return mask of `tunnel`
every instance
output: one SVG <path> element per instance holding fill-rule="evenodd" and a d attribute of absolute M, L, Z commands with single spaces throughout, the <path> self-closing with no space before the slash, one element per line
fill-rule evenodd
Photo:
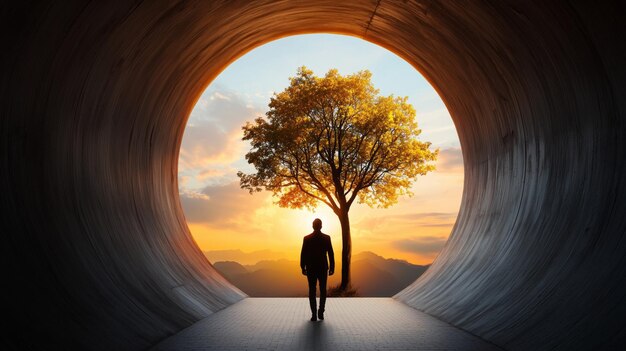
<path fill-rule="evenodd" d="M 624 4 L 620 1 L 438 1 L 430 0 L 192 1 L 97 1 L 10 1 L 2 5 L 0 161 L 3 291 L 4 349 L 143 349 L 246 297 L 215 271 L 192 239 L 178 198 L 177 159 L 188 114 L 207 85 L 230 63 L 259 45 L 287 36 L 308 33 L 337 33 L 361 38 L 391 50 L 419 70 L 435 87 L 452 115 L 463 151 L 465 180 L 460 211 L 450 239 L 428 272 L 394 298 L 508 350 L 624 349 L 626 340 L 626 53 Z"/>

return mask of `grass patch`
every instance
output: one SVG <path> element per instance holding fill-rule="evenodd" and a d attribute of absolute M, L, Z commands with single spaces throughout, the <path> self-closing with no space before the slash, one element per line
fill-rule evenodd
<path fill-rule="evenodd" d="M 327 296 L 330 297 L 358 297 L 360 296 L 357 288 L 350 285 L 344 290 L 341 290 L 341 285 L 336 285 L 338 286 L 330 287 L 327 291 Z"/>

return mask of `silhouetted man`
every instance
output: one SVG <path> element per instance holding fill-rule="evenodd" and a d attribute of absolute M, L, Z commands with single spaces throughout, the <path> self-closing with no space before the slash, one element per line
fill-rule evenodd
<path fill-rule="evenodd" d="M 335 265 L 334 258 L 334 254 L 330 237 L 331 236 L 321 233 L 322 221 L 317 218 L 313 222 L 314 232 L 304 237 L 301 253 L 300 265 L 302 270 L 302 274 L 307 276 L 309 289 L 309 301 L 312 314 L 311 321 L 316 321 L 318 317 L 322 321 L 324 318 L 324 314 L 326 298 L 326 293 L 327 275 L 334 275 L 334 269 Z M 320 307 L 316 314 L 316 289 L 317 281 L 319 281 L 320 293 Z"/>

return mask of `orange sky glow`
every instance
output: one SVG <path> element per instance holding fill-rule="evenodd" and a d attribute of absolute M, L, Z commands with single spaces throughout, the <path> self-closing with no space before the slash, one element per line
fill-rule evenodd
<path fill-rule="evenodd" d="M 454 224 L 458 210 L 463 182 L 463 172 L 437 172 L 420 178 L 413 188 L 414 196 L 401 198 L 398 204 L 386 209 L 372 209 L 365 205 L 356 205 L 351 210 L 351 227 L 354 253 L 365 251 L 371 251 L 387 258 L 403 259 L 416 264 L 428 264 L 432 262 L 447 239 Z M 337 254 L 341 251 L 341 231 L 339 222 L 334 213 L 324 205 L 319 207 L 314 211 L 286 209 L 274 205 L 271 195 L 266 193 L 249 194 L 241 189 L 237 197 L 241 202 L 241 212 L 227 227 L 222 223 L 215 225 L 189 222 L 189 227 L 199 247 L 204 251 L 213 250 L 239 249 L 245 252 L 264 250 L 276 251 L 278 257 L 296 260 L 298 259 L 303 236 L 311 232 L 311 223 L 315 217 L 323 220 L 323 231 L 331 236 L 334 248 Z M 246 202 L 246 197 L 254 197 L 258 200 Z"/>

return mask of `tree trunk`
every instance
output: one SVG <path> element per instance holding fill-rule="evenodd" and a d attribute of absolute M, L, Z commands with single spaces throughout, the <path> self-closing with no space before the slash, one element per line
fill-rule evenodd
<path fill-rule="evenodd" d="M 350 285 L 351 281 L 350 269 L 351 257 L 351 248 L 352 250 L 351 240 L 350 225 L 349 220 L 348 211 L 341 211 L 338 216 L 341 224 L 342 234 L 342 263 L 341 282 L 340 287 L 341 291 L 345 291 Z"/>

